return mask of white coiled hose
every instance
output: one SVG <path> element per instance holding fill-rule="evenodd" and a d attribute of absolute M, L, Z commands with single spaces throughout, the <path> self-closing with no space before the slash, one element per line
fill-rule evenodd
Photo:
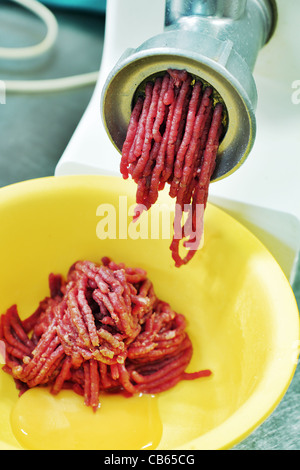
<path fill-rule="evenodd" d="M 56 42 L 58 34 L 58 23 L 53 13 L 45 6 L 36 0 L 9 0 L 25 8 L 30 11 L 38 17 L 45 23 L 47 30 L 46 36 L 39 44 L 27 47 L 15 48 L 6 48 L 0 47 L 0 60 L 20 60 L 36 58 L 48 52 L 52 49 Z M 5 88 L 6 92 L 21 92 L 34 93 L 60 91 L 79 87 L 94 84 L 97 82 L 99 71 L 55 79 L 43 80 L 5 80 Z"/>

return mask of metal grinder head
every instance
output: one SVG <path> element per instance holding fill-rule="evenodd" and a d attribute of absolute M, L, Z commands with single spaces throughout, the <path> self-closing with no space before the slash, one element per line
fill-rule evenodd
<path fill-rule="evenodd" d="M 169 68 L 187 71 L 193 76 L 214 89 L 214 102 L 222 101 L 225 111 L 225 131 L 219 149 L 215 170 L 212 176 L 212 182 L 221 179 L 231 174 L 239 168 L 248 156 L 254 144 L 256 132 L 255 112 L 257 103 L 257 91 L 252 73 L 259 51 L 270 38 L 274 30 L 276 22 L 276 6 L 274 0 L 166 0 L 165 29 L 163 33 L 148 40 L 136 49 L 127 49 L 109 75 L 103 88 L 101 102 L 102 118 L 106 131 L 115 146 L 121 153 L 131 113 L 137 94 L 141 92 L 146 82 L 164 74 Z"/>

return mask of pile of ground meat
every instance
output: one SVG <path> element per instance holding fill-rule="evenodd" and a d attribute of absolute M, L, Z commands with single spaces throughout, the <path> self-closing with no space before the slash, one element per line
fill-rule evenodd
<path fill-rule="evenodd" d="M 16 305 L 11 306 L 0 320 L 0 339 L 5 343 L 5 360 L 4 371 L 12 375 L 21 394 L 30 388 L 41 386 L 48 386 L 54 395 L 63 389 L 71 389 L 84 397 L 85 404 L 97 411 L 102 393 L 124 393 L 128 395 L 139 393 L 158 393 L 169 389 L 182 380 L 188 380 L 211 375 L 209 370 L 192 373 L 185 372 L 192 356 L 193 348 L 186 330 L 185 316 L 173 311 L 170 305 L 157 297 L 152 283 L 143 269 L 127 267 L 123 264 L 117 264 L 106 257 L 98 264 L 88 261 L 78 261 L 70 269 L 66 280 L 60 275 L 49 274 L 50 295 L 41 301 L 36 311 L 24 321 L 20 319 Z"/>

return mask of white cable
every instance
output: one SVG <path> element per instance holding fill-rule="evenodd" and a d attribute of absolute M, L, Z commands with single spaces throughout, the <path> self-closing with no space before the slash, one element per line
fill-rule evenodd
<path fill-rule="evenodd" d="M 47 92 L 62 91 L 66 90 L 94 84 L 97 82 L 99 72 L 92 72 L 79 75 L 62 78 L 45 80 L 40 80 L 14 81 L 12 80 L 8 81 L 4 81 L 5 87 L 6 92 L 23 93 L 21 92 L 30 93 L 38 93 Z"/>
<path fill-rule="evenodd" d="M 41 19 L 45 24 L 47 28 L 47 32 L 43 41 L 36 45 L 28 47 L 18 48 L 0 48 L 0 59 L 12 59 L 14 60 L 34 58 L 46 53 L 53 47 L 57 39 L 58 31 L 58 24 L 56 18 L 48 8 L 35 0 L 10 0 L 29 10 Z M 61 78 L 41 80 L 4 80 L 5 92 L 23 93 L 21 92 L 34 93 L 61 91 L 89 85 L 96 84 L 99 75 L 99 71 Z"/>
<path fill-rule="evenodd" d="M 27 47 L 15 48 L 0 48 L 0 59 L 12 59 L 14 60 L 34 58 L 44 54 L 50 50 L 54 45 L 57 39 L 58 33 L 58 24 L 56 19 L 50 10 L 36 0 L 10 0 L 15 3 L 16 3 L 32 12 L 44 22 L 47 28 L 47 32 L 45 37 L 39 44 Z"/>

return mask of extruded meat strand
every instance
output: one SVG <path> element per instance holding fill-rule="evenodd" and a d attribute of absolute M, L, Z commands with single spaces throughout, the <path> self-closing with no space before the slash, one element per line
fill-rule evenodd
<path fill-rule="evenodd" d="M 174 236 L 170 247 L 175 266 L 179 267 L 190 261 L 200 246 L 199 236 L 203 233 L 203 210 L 197 210 L 197 205 L 201 205 L 205 208 L 207 204 L 209 184 L 215 167 L 217 154 L 223 129 L 222 123 L 224 115 L 223 107 L 220 103 L 214 106 L 213 99 L 213 89 L 209 86 L 204 86 L 199 80 L 195 80 L 187 71 L 169 69 L 163 76 L 147 83 L 143 106 L 135 136 L 137 143 L 133 143 L 130 152 L 135 154 L 133 159 L 128 158 L 128 142 L 132 142 L 133 126 L 136 126 L 136 119 L 139 110 L 141 97 L 139 97 L 133 111 L 122 153 L 121 164 L 121 172 L 125 178 L 130 174 L 137 184 L 136 201 L 138 205 L 133 219 L 138 220 L 143 210 L 149 210 L 157 200 L 159 192 L 168 184 L 170 197 L 176 200 L 174 227 Z M 184 248 L 188 248 L 189 252 L 184 257 L 179 254 L 181 240 Z M 183 213 L 189 211 L 187 221 L 183 223 Z M 142 143 L 144 138 L 144 148 Z"/>

